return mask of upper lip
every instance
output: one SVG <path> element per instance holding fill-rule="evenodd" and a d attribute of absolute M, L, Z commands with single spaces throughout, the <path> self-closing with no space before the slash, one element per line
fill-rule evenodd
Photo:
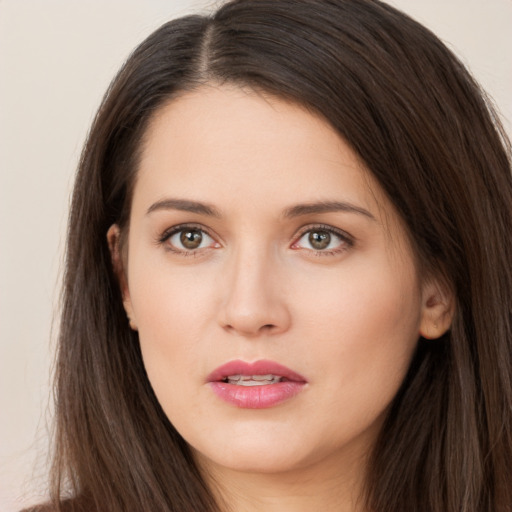
<path fill-rule="evenodd" d="M 234 360 L 222 365 L 209 374 L 207 378 L 207 382 L 219 382 L 225 380 L 228 376 L 239 375 L 244 375 L 248 376 L 257 375 L 271 375 L 278 376 L 290 381 L 301 382 L 307 382 L 303 376 L 280 364 L 269 360 L 259 360 L 251 363 L 240 360 Z"/>

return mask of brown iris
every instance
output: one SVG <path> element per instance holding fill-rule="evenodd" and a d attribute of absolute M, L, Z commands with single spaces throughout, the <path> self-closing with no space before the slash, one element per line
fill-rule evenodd
<path fill-rule="evenodd" d="M 326 231 L 313 231 L 308 235 L 309 242 L 314 249 L 318 250 L 322 250 L 328 247 L 331 241 L 331 234 Z"/>
<path fill-rule="evenodd" d="M 182 231 L 180 237 L 180 241 L 184 248 L 192 250 L 196 249 L 200 246 L 203 239 L 203 235 L 201 231 L 196 229 L 190 229 Z"/>

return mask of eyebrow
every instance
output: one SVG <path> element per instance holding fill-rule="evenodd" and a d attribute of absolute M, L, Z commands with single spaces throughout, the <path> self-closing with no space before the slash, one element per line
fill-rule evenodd
<path fill-rule="evenodd" d="M 284 211 L 284 218 L 293 218 L 305 215 L 314 214 L 318 214 L 336 212 L 344 212 L 360 214 L 369 218 L 369 219 L 376 220 L 374 216 L 367 210 L 363 208 L 346 202 L 332 201 L 323 201 L 319 202 L 299 204 L 289 208 Z"/>
<path fill-rule="evenodd" d="M 293 218 L 306 215 L 336 212 L 344 212 L 360 214 L 372 220 L 376 220 L 374 216 L 367 210 L 361 207 L 346 202 L 332 201 L 322 201 L 318 202 L 298 204 L 284 210 L 283 214 L 284 218 Z M 149 207 L 146 213 L 148 215 L 155 211 L 164 210 L 176 210 L 188 212 L 220 218 L 221 214 L 214 206 L 201 202 L 183 199 L 167 198 L 156 202 Z"/>
<path fill-rule="evenodd" d="M 176 210 L 195 213 L 202 215 L 211 216 L 219 218 L 221 216 L 218 210 L 213 206 L 200 202 L 190 200 L 180 199 L 169 198 L 155 202 L 149 207 L 146 213 L 147 215 L 159 210 Z"/>

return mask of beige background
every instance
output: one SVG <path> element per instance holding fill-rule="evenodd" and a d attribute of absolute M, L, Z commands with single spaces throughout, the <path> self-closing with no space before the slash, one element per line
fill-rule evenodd
<path fill-rule="evenodd" d="M 51 415 L 49 380 L 53 342 L 51 327 L 56 313 L 68 200 L 75 167 L 86 132 L 103 93 L 118 67 L 137 43 L 165 20 L 218 3 L 198 0 L 93 0 L 77 2 L 66 0 L 0 0 L 0 511 L 13 512 L 44 497 L 48 422 Z M 394 4 L 431 28 L 463 59 L 493 98 L 501 111 L 508 133 L 512 132 L 512 0 L 392 0 Z"/>

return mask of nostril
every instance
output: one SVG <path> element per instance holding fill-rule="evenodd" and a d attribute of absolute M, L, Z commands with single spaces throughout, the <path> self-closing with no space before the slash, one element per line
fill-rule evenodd
<path fill-rule="evenodd" d="M 263 333 L 270 333 L 278 328 L 276 324 L 264 324 L 259 327 L 248 325 L 236 325 L 226 324 L 224 327 L 225 330 L 229 332 L 243 334 L 241 335 L 251 337 L 260 335 Z"/>

